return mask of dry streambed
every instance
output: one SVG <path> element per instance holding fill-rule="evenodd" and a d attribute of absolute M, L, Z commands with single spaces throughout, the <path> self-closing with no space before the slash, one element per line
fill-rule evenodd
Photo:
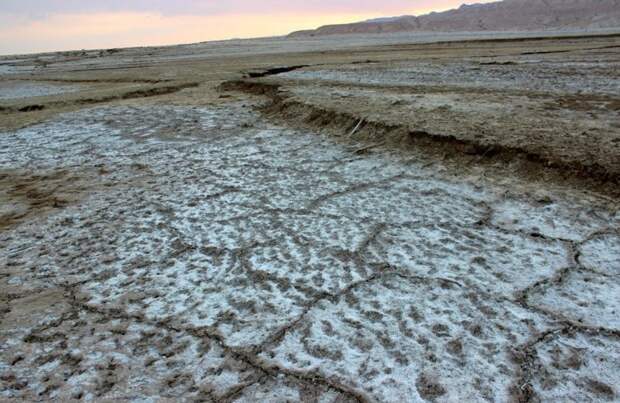
<path fill-rule="evenodd" d="M 620 289 L 620 215 L 615 204 L 603 196 L 556 184 L 544 189 L 508 173 L 502 178 L 486 178 L 483 167 L 469 166 L 457 175 L 443 163 L 413 150 L 405 154 L 379 148 L 359 153 L 364 144 L 335 142 L 333 138 L 267 123 L 245 102 L 209 107 L 107 106 L 66 114 L 39 125 L 0 135 L 2 230 L 0 237 L 0 281 L 4 307 L 0 312 L 0 397 L 22 399 L 129 399 L 170 398 L 251 401 L 433 400 L 466 401 L 540 398 L 544 400 L 612 400 L 618 397 L 620 350 L 617 295 Z"/>

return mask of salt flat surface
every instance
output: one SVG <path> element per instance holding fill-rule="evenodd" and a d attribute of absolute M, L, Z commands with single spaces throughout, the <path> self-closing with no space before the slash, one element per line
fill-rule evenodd
<path fill-rule="evenodd" d="M 616 95 L 620 90 L 620 81 L 617 77 L 606 72 L 605 68 L 613 68 L 613 63 L 608 63 L 596 61 L 588 62 L 577 56 L 565 56 L 557 60 L 546 60 L 542 62 L 534 55 L 530 57 L 520 56 L 503 56 L 495 65 L 482 63 L 492 63 L 481 57 L 468 61 L 461 61 L 450 63 L 443 63 L 439 69 L 435 63 L 427 62 L 391 62 L 389 66 L 368 64 L 341 66 L 332 69 L 320 68 L 313 70 L 298 70 L 282 74 L 281 77 L 299 80 L 320 81 L 334 81 L 353 84 L 363 83 L 373 85 L 401 87 L 412 86 L 450 86 L 470 88 L 478 88 L 482 86 L 486 89 L 504 90 L 517 88 L 523 91 L 538 91 L 548 93 L 578 93 Z M 587 70 L 590 74 L 582 75 L 582 70 Z M 555 74 L 548 74 L 552 70 Z"/>
<path fill-rule="evenodd" d="M 498 39 L 552 37 L 617 34 L 618 28 L 604 29 L 547 31 L 512 32 L 508 31 L 496 32 L 489 31 L 477 32 L 432 32 L 428 33 L 410 32 L 371 34 L 356 34 L 290 38 L 284 37 L 272 37 L 203 42 L 184 45 L 116 49 L 112 52 L 104 50 L 95 50 L 49 53 L 13 56 L 0 56 L 0 75 L 26 74 L 40 71 L 47 72 L 67 70 L 114 69 L 139 65 L 151 65 L 167 61 L 205 60 L 225 56 L 265 55 L 283 53 L 291 54 L 301 52 L 329 51 L 372 46 L 386 46 L 404 44 L 424 44 L 440 42 Z"/>
<path fill-rule="evenodd" d="M 516 180 L 509 186 L 454 175 L 422 155 L 396 155 L 381 151 L 359 156 L 355 149 L 314 133 L 294 131 L 262 122 L 247 105 L 233 103 L 217 107 L 147 106 L 101 107 L 67 114 L 42 124 L 0 135 L 0 165 L 6 178 L 36 174 L 41 182 L 61 171 L 77 185 L 75 202 L 29 217 L 0 234 L 0 283 L 13 302 L 0 316 L 0 397 L 7 399 L 193 399 L 251 401 L 508 401 L 529 385 L 543 398 L 566 400 L 617 399 L 619 339 L 618 304 L 618 213 L 603 207 L 602 199 L 569 189 L 547 189 L 544 203 Z M 3 209 L 2 214 L 25 213 L 34 207 L 19 202 Z M 579 352 L 581 365 L 554 365 L 554 360 L 564 362 L 573 350 Z M 546 368 L 545 373 L 527 374 L 524 368 Z"/>
<path fill-rule="evenodd" d="M 0 84 L 0 100 L 6 100 L 17 99 L 60 94 L 70 92 L 75 92 L 80 90 L 80 86 L 74 85 L 62 85 L 23 81 L 2 81 Z"/>

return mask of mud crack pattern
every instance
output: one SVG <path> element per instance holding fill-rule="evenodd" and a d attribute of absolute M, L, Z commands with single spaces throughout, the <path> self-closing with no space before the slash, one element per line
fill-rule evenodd
<path fill-rule="evenodd" d="M 10 399 L 160 399 L 222 401 L 500 401 L 538 397 L 544 400 L 612 400 L 618 398 L 620 342 L 617 301 L 620 267 L 620 214 L 602 198 L 570 189 L 533 190 L 515 178 L 501 185 L 470 172 L 456 178 L 436 162 L 414 153 L 405 156 L 379 150 L 359 155 L 356 148 L 316 134 L 289 130 L 263 121 L 247 105 L 235 103 L 216 107 L 124 106 L 96 108 L 68 114 L 38 126 L 0 134 L 1 195 L 0 276 L 4 306 L 0 312 L 0 397 Z"/>

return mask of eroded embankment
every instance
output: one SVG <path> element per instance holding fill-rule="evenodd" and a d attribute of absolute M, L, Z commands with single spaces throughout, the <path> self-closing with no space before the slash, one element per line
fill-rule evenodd
<path fill-rule="evenodd" d="M 196 87 L 201 83 L 193 82 L 186 83 L 182 83 L 159 86 L 143 88 L 138 89 L 117 94 L 95 97 L 80 98 L 68 101 L 54 101 L 46 103 L 40 103 L 21 105 L 12 105 L 4 106 L 0 105 L 0 112 L 7 113 L 18 113 L 38 111 L 50 108 L 55 108 L 75 106 L 85 106 L 104 103 L 113 101 L 140 98 L 144 98 L 172 94 L 180 91 L 184 89 Z"/>
<path fill-rule="evenodd" d="M 369 147 L 361 148 L 360 152 L 379 146 L 403 149 L 410 147 L 421 149 L 428 154 L 469 164 L 510 164 L 510 169 L 531 177 L 536 177 L 543 174 L 553 177 L 557 181 L 576 181 L 588 187 L 616 197 L 620 196 L 620 172 L 617 167 L 584 160 L 568 160 L 552 153 L 539 153 L 525 148 L 510 146 L 498 142 L 491 144 L 444 134 L 412 129 L 407 123 L 397 124 L 376 120 L 371 120 L 352 111 L 335 110 L 330 108 L 300 101 L 298 97 L 294 97 L 279 84 L 248 79 L 244 79 L 222 83 L 218 89 L 223 92 L 234 91 L 267 97 L 269 102 L 260 108 L 261 112 L 269 118 L 294 127 L 323 131 L 345 139 L 367 142 Z"/>

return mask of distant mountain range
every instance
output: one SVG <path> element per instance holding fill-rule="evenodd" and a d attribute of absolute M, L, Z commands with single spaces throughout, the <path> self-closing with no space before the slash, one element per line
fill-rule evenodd
<path fill-rule="evenodd" d="M 293 32 L 288 36 L 296 37 L 364 33 L 423 32 L 449 32 L 498 31 L 524 31 L 607 28 L 620 27 L 620 0 L 505 0 L 491 3 L 468 5 L 464 4 L 457 9 L 418 16 L 407 16 L 379 18 L 356 23 L 336 25 L 327 25 L 314 30 L 308 30 Z"/>

